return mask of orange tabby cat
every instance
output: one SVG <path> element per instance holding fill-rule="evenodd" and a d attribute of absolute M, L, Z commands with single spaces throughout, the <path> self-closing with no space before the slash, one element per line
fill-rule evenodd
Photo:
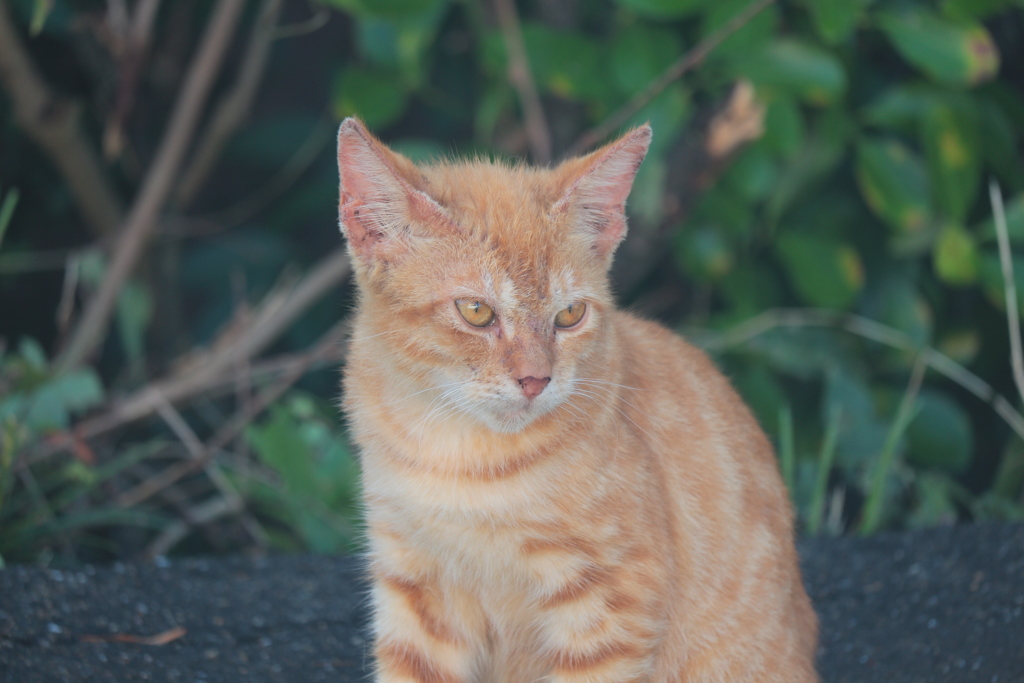
<path fill-rule="evenodd" d="M 792 514 L 769 443 L 743 403 L 706 356 L 671 332 L 615 309 L 606 275 L 615 249 L 626 233 L 625 201 L 652 136 L 647 125 L 587 156 L 548 170 L 475 161 L 416 166 L 372 137 L 358 120 L 347 119 L 339 129 L 340 215 L 359 285 L 359 302 L 345 382 L 345 405 L 362 458 L 369 535 L 377 681 L 455 682 L 649 682 L 815 682 L 816 619 L 802 585 L 792 538 Z"/>

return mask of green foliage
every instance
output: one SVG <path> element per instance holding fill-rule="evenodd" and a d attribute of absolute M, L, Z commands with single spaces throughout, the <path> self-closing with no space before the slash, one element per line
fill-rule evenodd
<path fill-rule="evenodd" d="M 280 478 L 281 486 L 269 486 L 255 479 L 247 481 L 256 508 L 298 532 L 307 549 L 320 553 L 349 551 L 358 546 L 358 467 L 346 445 L 346 439 L 338 425 L 335 411 L 322 409 L 313 397 L 294 392 L 285 403 L 273 407 L 268 418 L 263 424 L 249 426 L 246 437 L 260 460 Z M 271 537 L 286 549 L 295 549 L 294 542 L 285 536 Z M 235 475 L 242 478 L 246 473 L 239 471 Z"/>
<path fill-rule="evenodd" d="M 1016 403 L 1004 341 L 1004 285 L 991 209 L 984 188 L 990 178 L 1006 196 L 1008 235 L 1015 251 L 1024 247 L 1024 93 L 1015 81 L 1024 48 L 1005 28 L 1024 21 L 1022 0 L 787 0 L 768 5 L 624 124 L 652 123 L 654 139 L 629 200 L 631 238 L 647 245 L 636 257 L 629 243 L 620 251 L 622 304 L 701 328 L 688 331 L 715 350 L 718 359 L 778 444 L 782 472 L 806 530 L 812 534 L 1024 516 L 1024 447 L 989 405 L 963 390 L 965 371 Z M 202 202 L 186 207 L 171 202 L 153 249 L 120 292 L 110 340 L 95 364 L 64 375 L 53 375 L 47 353 L 60 346 L 54 329 L 55 292 L 77 283 L 66 303 L 90 299 L 106 273 L 107 248 L 85 248 L 60 257 L 46 290 L 44 323 L 0 320 L 0 557 L 44 561 L 68 549 L 108 556 L 137 551 L 184 519 L 176 504 L 191 510 L 235 488 L 245 505 L 209 525 L 187 526 L 184 552 L 237 547 L 217 545 L 225 530 L 261 528 L 275 548 L 342 551 L 358 544 L 357 466 L 330 402 L 336 397 L 335 375 L 308 377 L 216 455 L 173 487 L 123 510 L 112 501 L 192 455 L 165 420 L 141 421 L 115 438 L 79 440 L 72 434 L 86 411 L 116 407 L 116 398 L 184 365 L 179 355 L 243 321 L 254 304 L 337 245 L 333 215 L 338 190 L 328 117 L 359 116 L 394 148 L 419 162 L 459 154 L 501 158 L 529 157 L 520 91 L 509 80 L 507 37 L 485 4 L 447 0 L 319 0 L 346 18 L 327 23 L 338 49 L 317 54 L 317 69 L 288 55 L 303 53 L 304 37 L 275 40 L 269 72 L 287 70 L 285 93 L 264 93 L 273 105 L 253 113 L 229 143 Z M 643 93 L 672 65 L 750 6 L 751 0 L 580 0 L 573 3 L 515 2 L 531 77 L 559 158 L 581 133 Z M 74 200 L 57 174 L 26 153 L 34 144 L 19 130 L 7 100 L 0 107 L 7 142 L 0 153 L 0 294 L 34 291 L 34 281 L 10 273 L 47 263 L 56 245 L 88 244 Z M 32 50 L 48 78 L 65 73 L 81 49 L 81 5 L 66 0 L 12 0 L 25 37 L 41 30 L 50 48 Z M 740 78 L 752 83 L 763 131 L 723 160 L 703 158 L 706 124 Z M 107 168 L 127 205 L 167 124 L 161 107 L 135 107 L 126 123 L 127 152 Z M 303 348 L 352 308 L 351 291 L 336 290 L 294 324 L 273 352 Z M 175 406 L 184 423 L 205 440 L 229 419 L 233 399 L 220 393 Z M 929 368 L 912 406 L 900 408 L 908 378 L 921 349 L 936 348 L 961 366 L 958 381 Z M 98 91 L 73 92 L 87 110 L 93 150 L 104 147 L 97 132 L 110 123 L 111 98 Z M 107 84 L 120 82 L 121 57 L 73 65 L 91 77 L 70 80 Z M 180 61 L 187 40 L 155 42 L 145 69 Z M 142 73 L 151 102 L 173 102 L 178 79 Z M 160 12 L 154 34 L 193 20 L 196 37 L 207 17 Z M 69 447 L 27 466 L 24 461 L 60 442 Z M 1012 256 L 1018 289 L 1024 291 L 1024 256 Z M 234 64 L 222 73 L 225 84 L 240 70 Z"/>

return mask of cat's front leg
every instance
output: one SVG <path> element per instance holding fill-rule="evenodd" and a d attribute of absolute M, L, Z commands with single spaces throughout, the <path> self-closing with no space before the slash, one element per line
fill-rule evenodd
<path fill-rule="evenodd" d="M 381 683 L 467 683 L 474 680 L 482 647 L 480 640 L 484 632 L 467 601 L 428 577 L 407 577 L 376 567 L 373 571 L 372 599 L 374 608 L 375 655 L 377 664 L 377 680 Z"/>

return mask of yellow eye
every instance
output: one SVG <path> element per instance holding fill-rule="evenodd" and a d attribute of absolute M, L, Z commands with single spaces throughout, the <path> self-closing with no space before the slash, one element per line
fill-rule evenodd
<path fill-rule="evenodd" d="M 491 324 L 495 319 L 495 314 L 492 308 L 486 304 L 480 301 L 471 299 L 456 299 L 455 305 L 466 322 L 475 327 L 485 327 Z"/>
<path fill-rule="evenodd" d="M 555 326 L 559 328 L 569 328 L 577 324 L 582 318 L 586 310 L 586 304 L 582 302 L 574 302 L 558 313 L 555 317 Z"/>

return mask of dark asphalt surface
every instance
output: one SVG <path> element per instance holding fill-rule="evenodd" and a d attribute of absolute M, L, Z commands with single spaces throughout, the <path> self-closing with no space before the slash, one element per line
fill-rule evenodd
<path fill-rule="evenodd" d="M 23 683 L 58 681 L 299 682 L 364 680 L 367 672 L 365 590 L 356 560 L 330 557 L 278 557 L 264 560 L 232 559 L 177 560 L 159 565 L 129 564 L 61 571 L 19 566 L 0 570 L 0 681 Z M 805 579 L 823 624 L 819 668 L 826 683 L 881 681 L 896 683 L 1024 683 L 1024 525 L 976 525 L 862 539 L 815 540 L 801 543 Z M 186 634 L 163 645 L 111 641 L 116 633 L 149 638 L 182 627 Z"/>

